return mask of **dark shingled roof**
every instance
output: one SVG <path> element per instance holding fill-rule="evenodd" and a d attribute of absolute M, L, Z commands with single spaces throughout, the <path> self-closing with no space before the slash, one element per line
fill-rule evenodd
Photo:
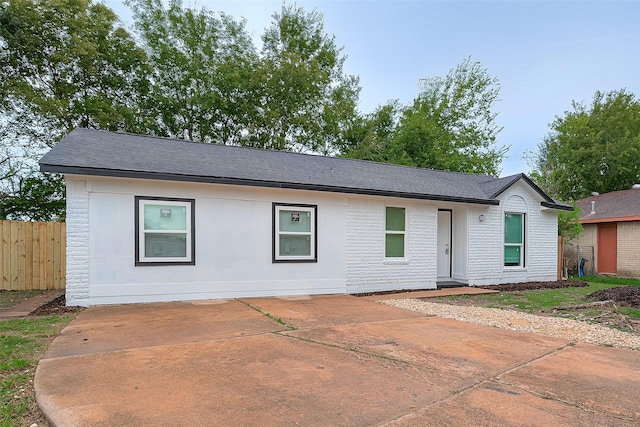
<path fill-rule="evenodd" d="M 496 196 L 521 178 L 543 197 L 542 206 L 558 209 L 568 209 L 567 205 L 557 203 L 545 194 L 523 174 L 498 179 L 490 176 L 449 172 L 340 158 L 220 145 L 78 128 L 70 133 L 40 160 L 41 171 L 70 174 L 93 175 L 256 186 L 374 195 L 495 205 L 499 204 Z"/>
<path fill-rule="evenodd" d="M 580 221 L 586 223 L 609 222 L 613 220 L 621 221 L 636 220 L 640 220 L 640 189 L 630 189 L 626 190 L 616 191 L 594 196 L 587 197 L 576 202 L 576 206 L 580 209 Z M 595 201 L 595 213 L 591 213 L 592 201 Z"/>

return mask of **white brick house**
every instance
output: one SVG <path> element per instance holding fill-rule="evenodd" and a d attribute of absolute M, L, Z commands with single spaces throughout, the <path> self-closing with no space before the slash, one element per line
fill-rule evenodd
<path fill-rule="evenodd" d="M 40 160 L 41 171 L 63 173 L 67 186 L 67 304 L 87 305 L 263 296 L 344 293 L 391 290 L 436 288 L 438 283 L 454 281 L 468 286 L 514 282 L 556 280 L 557 210 L 572 209 L 549 198 L 523 174 L 503 178 L 438 171 L 335 158 L 223 146 L 82 129 L 76 129 Z"/>

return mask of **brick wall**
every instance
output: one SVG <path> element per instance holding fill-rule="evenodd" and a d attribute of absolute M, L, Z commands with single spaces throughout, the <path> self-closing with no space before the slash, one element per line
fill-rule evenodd
<path fill-rule="evenodd" d="M 66 196 L 67 246 L 66 304 L 72 306 L 89 306 L 89 194 L 86 189 L 84 180 L 66 179 L 67 191 Z"/>
<path fill-rule="evenodd" d="M 619 222 L 617 226 L 617 276 L 640 278 L 640 221 L 633 221 L 631 222 Z"/>
<path fill-rule="evenodd" d="M 349 198 L 347 212 L 347 254 L 346 258 L 347 278 L 347 292 L 352 293 L 394 289 L 427 288 L 435 288 L 436 282 L 437 208 L 426 203 L 417 203 L 405 200 L 393 199 Z M 391 260 L 385 258 L 385 206 L 402 207 L 406 208 L 406 244 L 405 259 Z"/>
<path fill-rule="evenodd" d="M 486 219 L 481 223 L 476 221 L 478 211 L 470 209 L 469 246 L 469 285 L 484 285 L 502 283 L 534 281 L 549 281 L 557 279 L 557 212 L 540 208 L 539 196 L 523 183 L 516 183 L 499 196 L 502 205 L 490 207 L 484 214 Z M 504 267 L 503 258 L 503 226 L 505 212 L 518 212 L 526 214 L 525 267 Z"/>

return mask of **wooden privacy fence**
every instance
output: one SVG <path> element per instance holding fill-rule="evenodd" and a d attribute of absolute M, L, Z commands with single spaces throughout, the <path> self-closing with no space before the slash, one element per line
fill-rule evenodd
<path fill-rule="evenodd" d="M 0 225 L 0 235 L 1 239 L 0 252 L 1 289 L 9 290 L 65 289 L 66 280 L 66 224 L 59 222 L 26 222 L 1 220 Z"/>

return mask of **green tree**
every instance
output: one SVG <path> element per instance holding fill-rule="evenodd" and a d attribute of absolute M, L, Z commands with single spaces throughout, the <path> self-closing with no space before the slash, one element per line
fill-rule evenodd
<path fill-rule="evenodd" d="M 258 56 L 245 27 L 245 21 L 237 21 L 223 13 L 216 13 L 203 9 L 199 11 L 182 7 L 181 0 L 170 0 L 166 9 L 161 0 L 132 0 L 127 3 L 133 10 L 135 26 L 149 58 L 152 68 L 152 89 L 147 108 L 153 119 L 152 132 L 159 135 L 189 140 L 237 145 L 243 143 L 247 129 L 257 114 L 257 100 L 251 80 L 258 63 Z"/>
<path fill-rule="evenodd" d="M 0 4 L 0 44 L 3 48 L 0 57 L 0 93 L 4 94 L 0 106 L 4 112 L 19 112 L 25 118 L 16 122 L 17 126 L 27 129 L 51 145 L 63 135 L 78 126 L 123 131 L 140 131 L 144 129 L 139 104 L 146 91 L 148 69 L 143 51 L 138 48 L 128 32 L 118 25 L 116 14 L 101 3 L 93 4 L 90 0 L 7 0 Z"/>
<path fill-rule="evenodd" d="M 445 78 L 433 77 L 421 80 L 421 92 L 412 104 L 403 108 L 398 122 L 393 131 L 387 133 L 389 140 L 383 144 L 378 139 L 374 147 L 382 149 L 371 156 L 370 140 L 364 139 L 357 145 L 349 150 L 348 156 L 376 160 L 380 158 L 388 162 L 426 168 L 430 168 L 460 172 L 479 173 L 497 176 L 500 171 L 500 164 L 509 147 L 496 147 L 496 138 L 501 129 L 495 123 L 497 113 L 492 112 L 494 105 L 498 100 L 500 87 L 497 78 L 490 76 L 486 69 L 478 62 L 473 62 L 468 58 L 449 72 Z"/>
<path fill-rule="evenodd" d="M 7 0 L 0 3 L 0 136 L 0 177 L 0 191 L 13 202 L 20 203 L 15 197 L 29 194 L 36 187 L 51 185 L 48 193 L 55 194 L 60 179 L 37 177 L 37 159 L 67 133 L 78 126 L 119 131 L 143 132 L 147 129 L 146 116 L 140 108 L 146 97 L 148 85 L 148 69 L 144 52 L 138 48 L 129 33 L 119 26 L 117 16 L 105 5 L 87 0 Z M 44 199 L 32 197 L 30 202 L 38 202 Z"/>
<path fill-rule="evenodd" d="M 61 176 L 53 174 L 41 175 L 40 174 L 20 179 L 18 191 L 13 195 L 0 194 L 0 219 L 44 221 L 64 221 L 65 217 L 65 185 Z"/>
<path fill-rule="evenodd" d="M 574 205 L 574 211 L 558 211 L 558 235 L 562 236 L 569 240 L 576 238 L 579 235 L 583 228 L 579 220 L 579 209 Z"/>
<path fill-rule="evenodd" d="M 541 187 L 554 196 L 562 200 L 576 200 L 586 197 L 593 191 L 603 193 L 630 188 L 635 183 L 640 181 L 640 102 L 634 94 L 623 89 L 606 93 L 596 92 L 590 106 L 573 101 L 571 111 L 566 111 L 562 117 L 557 117 L 550 125 L 551 131 L 538 146 L 537 152 L 530 155 L 529 161 Z"/>
<path fill-rule="evenodd" d="M 403 108 L 397 100 L 393 100 L 384 105 L 380 106 L 373 112 L 364 116 L 358 116 L 353 122 L 351 126 L 345 134 L 343 144 L 339 146 L 339 150 L 344 157 L 380 162 L 390 162 L 390 145 L 393 139 L 401 112 Z"/>
<path fill-rule="evenodd" d="M 336 46 L 335 37 L 330 37 L 324 32 L 323 15 L 316 10 L 307 13 L 301 8 L 283 5 L 280 13 L 273 14 L 273 21 L 262 37 L 263 43 L 260 66 L 253 79 L 254 85 L 259 94 L 259 109 L 258 120 L 250 131 L 256 146 L 280 150 L 311 151 L 333 155 L 357 116 L 356 109 L 359 91 L 358 78 L 342 72 L 345 58 L 341 53 L 342 49 Z"/>

